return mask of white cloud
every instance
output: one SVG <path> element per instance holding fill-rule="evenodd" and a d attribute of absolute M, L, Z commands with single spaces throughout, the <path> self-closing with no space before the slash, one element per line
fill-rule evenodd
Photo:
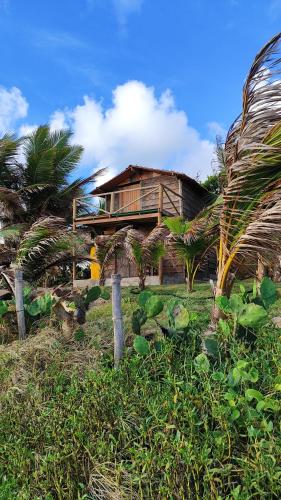
<path fill-rule="evenodd" d="M 130 164 L 136 164 L 161 168 L 180 170 L 194 177 L 199 173 L 201 178 L 205 178 L 211 171 L 214 154 L 214 145 L 212 140 L 202 139 L 197 130 L 189 125 L 186 113 L 178 109 L 171 91 L 167 90 L 157 97 L 154 89 L 139 81 L 131 81 L 116 87 L 113 92 L 111 105 L 106 107 L 99 101 L 88 96 L 84 97 L 83 103 L 76 106 L 72 109 L 56 110 L 49 119 L 51 130 L 69 127 L 73 129 L 73 142 L 80 144 L 85 148 L 81 167 L 90 167 L 94 169 L 108 167 L 110 177 Z M 18 130 L 19 135 L 26 135 L 30 133 L 36 128 L 36 124 L 21 121 L 27 116 L 28 104 L 25 98 L 16 86 L 9 89 L 0 86 L 0 133 L 4 133 L 10 130 Z M 214 133 L 223 130 L 218 122 L 210 122 L 208 125 L 210 132 Z"/>
<path fill-rule="evenodd" d="M 25 98 L 17 87 L 11 87 L 9 90 L 2 86 L 0 86 L 0 132 L 1 134 L 12 130 L 17 120 L 23 118 L 27 117 L 28 105 L 27 101 Z"/>
<path fill-rule="evenodd" d="M 158 99 L 153 89 L 138 81 L 130 81 L 114 89 L 112 106 L 106 109 L 95 99 L 85 96 L 83 103 L 70 110 L 58 111 L 51 117 L 51 128 L 69 125 L 74 131 L 73 141 L 84 146 L 85 150 L 83 164 L 98 167 L 109 167 L 112 174 L 131 164 L 138 164 L 161 168 L 179 169 L 194 177 L 199 172 L 202 178 L 206 177 L 211 170 L 211 163 L 213 156 L 214 144 L 208 140 L 202 140 L 198 132 L 188 124 L 188 119 L 185 112 L 177 109 L 172 93 L 167 89 Z"/>
<path fill-rule="evenodd" d="M 208 122 L 207 125 L 210 137 L 213 140 L 218 136 L 224 140 L 226 136 L 227 132 L 227 130 L 219 123 L 215 121 L 211 121 L 213 122 Z"/>
<path fill-rule="evenodd" d="M 51 115 L 50 122 L 50 127 L 52 131 L 62 129 L 64 129 L 68 127 L 68 125 L 66 121 L 66 117 L 64 112 L 62 111 L 56 111 Z"/>
<path fill-rule="evenodd" d="M 20 126 L 19 131 L 19 136 L 25 136 L 31 134 L 38 126 L 34 124 L 35 125 L 26 124 L 24 124 Z"/>

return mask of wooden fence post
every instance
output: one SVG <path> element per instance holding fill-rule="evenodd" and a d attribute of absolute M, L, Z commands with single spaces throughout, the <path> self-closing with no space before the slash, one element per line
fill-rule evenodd
<path fill-rule="evenodd" d="M 26 338 L 26 329 L 25 318 L 23 298 L 23 271 L 19 268 L 15 268 L 15 295 L 16 309 L 17 321 L 18 325 L 19 339 L 22 340 Z"/>
<path fill-rule="evenodd" d="M 111 274 L 112 286 L 112 311 L 113 315 L 114 337 L 114 365 L 116 369 L 119 365 L 119 363 L 123 356 L 124 346 L 124 339 L 122 319 L 121 302 L 121 274 Z"/>
<path fill-rule="evenodd" d="M 162 222 L 163 204 L 163 186 L 161 183 L 159 186 L 159 191 L 158 210 L 158 224 L 159 226 Z M 160 257 L 158 265 L 159 284 L 162 285 L 163 283 L 163 257 Z"/>
<path fill-rule="evenodd" d="M 76 279 L 76 262 L 75 258 L 76 254 L 75 249 L 73 249 L 73 253 L 72 272 L 72 284 L 74 288 L 74 282 Z M 73 216 L 72 229 L 74 233 L 76 229 L 76 223 L 77 207 L 76 200 L 74 197 L 73 202 Z"/>

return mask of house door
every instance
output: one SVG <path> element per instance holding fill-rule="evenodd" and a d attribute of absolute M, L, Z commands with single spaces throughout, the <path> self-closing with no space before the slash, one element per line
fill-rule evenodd
<path fill-rule="evenodd" d="M 120 212 L 124 212 L 139 211 L 140 209 L 140 199 L 139 201 L 140 193 L 140 187 L 138 184 L 135 188 L 131 187 L 128 191 L 125 190 L 120 192 L 119 196 L 119 204 Z"/>

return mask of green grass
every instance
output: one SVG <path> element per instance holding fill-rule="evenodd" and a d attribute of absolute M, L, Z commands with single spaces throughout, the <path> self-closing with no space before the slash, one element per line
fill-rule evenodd
<path fill-rule="evenodd" d="M 188 295 L 183 286 L 159 287 L 158 292 L 164 297 L 179 295 L 190 310 L 198 311 L 198 320 L 183 341 L 163 341 L 161 353 L 152 349 L 149 357 L 140 357 L 134 353 L 131 345 L 130 317 L 137 306 L 137 295 L 124 288 L 122 305 L 128 349 L 120 370 L 112 370 L 112 336 L 111 307 L 108 302 L 89 311 L 85 339 L 81 342 L 65 343 L 56 335 L 41 352 L 37 344 L 20 352 L 14 360 L 10 346 L 1 350 L 0 380 L 8 385 L 1 396 L 0 437 L 0 499 L 131 499 L 239 499 L 281 498 L 281 478 L 280 399 L 276 384 L 280 384 L 281 330 L 274 328 L 269 324 L 260 331 L 254 344 L 247 344 L 231 337 L 221 337 L 222 355 L 219 361 L 211 361 L 209 372 L 197 372 L 195 358 L 200 352 L 200 333 L 207 326 L 212 302 L 209 285 L 198 285 L 194 294 Z M 255 368 L 256 382 L 241 380 L 234 388 L 230 386 L 229 375 L 239 360 L 247 361 L 249 370 Z M 274 408 L 257 411 L 255 400 L 249 401 L 245 396 L 245 391 L 250 388 L 258 390 L 267 399 L 275 402 Z M 275 304 L 272 314 L 276 314 L 281 305 L 280 300 Z M 240 411 L 238 418 L 233 419 L 233 407 Z M 21 378 L 16 378 L 19 363 L 21 367 Z M 231 391 L 236 392 L 231 403 L 228 395 Z"/>

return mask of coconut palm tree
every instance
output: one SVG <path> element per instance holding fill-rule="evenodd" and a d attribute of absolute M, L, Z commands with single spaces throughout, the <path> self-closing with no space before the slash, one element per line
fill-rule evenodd
<path fill-rule="evenodd" d="M 0 187 L 10 190 L 18 194 L 19 201 L 25 208 L 26 218 L 33 221 L 40 217 L 48 215 L 63 217 L 70 222 L 72 214 L 71 208 L 73 199 L 84 194 L 83 187 L 90 183 L 95 181 L 102 172 L 102 169 L 85 179 L 78 178 L 70 182 L 69 178 L 77 167 L 81 158 L 83 150 L 81 146 L 71 144 L 71 138 L 72 134 L 70 130 L 50 131 L 48 124 L 39 127 L 31 134 L 17 141 L 13 136 L 4 136 L 0 141 Z M 22 164 L 18 160 L 21 145 Z M 4 194 L 2 193 L 2 203 Z M 6 192 L 9 197 L 9 191 Z"/>
<path fill-rule="evenodd" d="M 127 226 L 117 231 L 112 235 L 100 235 L 96 236 L 94 243 L 96 250 L 96 258 L 101 267 L 100 281 L 99 282 L 102 287 L 105 282 L 105 271 L 110 261 L 119 249 L 125 249 L 129 259 L 135 262 L 138 272 L 140 290 L 145 288 L 146 273 L 149 266 L 157 267 L 160 259 L 164 254 L 164 250 L 163 239 L 168 233 L 167 229 L 162 226 L 157 226 L 146 236 L 140 231 L 136 230 L 131 226 Z"/>
<path fill-rule="evenodd" d="M 185 265 L 187 280 L 187 288 L 188 292 L 192 292 L 196 275 L 198 271 L 205 261 L 207 257 L 215 247 L 217 239 L 217 216 L 215 216 L 219 203 L 218 201 L 211 206 L 201 212 L 196 218 L 191 221 L 186 221 L 180 217 L 169 217 L 164 220 L 164 223 L 170 231 L 166 244 L 169 250 Z"/>
<path fill-rule="evenodd" d="M 75 197 L 83 195 L 85 186 L 94 181 L 102 173 L 101 169 L 86 179 L 79 179 L 69 182 L 69 176 L 73 173 L 81 158 L 83 147 L 71 144 L 71 132 L 67 130 L 51 132 L 48 125 L 38 127 L 31 135 L 18 140 L 12 135 L 5 135 L 0 141 L 0 228 L 0 237 L 4 240 L 5 244 L 0 245 L 0 264 L 7 266 L 21 255 L 21 248 L 24 243 L 32 240 L 32 235 L 35 230 L 42 236 L 41 246 L 51 249 L 51 242 L 55 256 L 59 246 L 68 254 L 67 245 L 72 249 L 72 245 L 75 235 L 70 236 L 69 225 L 72 215 L 72 202 Z M 34 276 L 41 272 L 47 262 L 43 259 L 41 267 L 39 260 L 32 263 L 32 269 Z M 44 236 L 51 235 L 56 232 L 56 239 L 48 239 L 50 246 L 44 240 Z M 80 205 L 80 210 L 84 210 L 84 207 Z M 51 252 L 49 257 L 52 263 Z M 47 251 L 44 257 L 48 256 Z"/>
<path fill-rule="evenodd" d="M 100 277 L 99 282 L 100 286 L 104 286 L 105 282 L 105 273 L 108 265 L 111 260 L 119 249 L 123 248 L 125 240 L 128 230 L 132 229 L 132 226 L 127 226 L 120 229 L 111 235 L 99 235 L 95 237 L 94 244 L 96 251 L 95 257 L 100 266 Z"/>
<path fill-rule="evenodd" d="M 168 233 L 167 229 L 162 225 L 156 227 L 147 235 L 145 235 L 140 231 L 133 229 L 128 229 L 125 241 L 125 249 L 129 258 L 136 264 L 139 281 L 139 287 L 142 291 L 145 287 L 145 284 L 148 266 L 158 267 L 159 261 L 165 252 L 164 244 L 163 242 Z"/>
<path fill-rule="evenodd" d="M 242 112 L 229 129 L 225 145 L 226 185 L 223 194 L 223 206 L 220 221 L 220 237 L 218 267 L 218 274 L 216 295 L 229 295 L 233 284 L 233 277 L 240 264 L 252 259 L 256 262 L 259 255 L 268 262 L 275 260 L 277 255 L 280 251 L 281 233 L 281 81 L 279 77 L 281 70 L 280 46 L 281 32 L 267 43 L 257 55 L 251 67 L 243 89 L 243 97 Z M 216 307 L 213 312 L 213 319 L 217 320 L 219 313 Z"/>
<path fill-rule="evenodd" d="M 64 219 L 51 216 L 39 219 L 25 230 L 19 239 L 13 230 L 6 230 L 5 235 L 5 244 L 0 245 L 0 275 L 8 282 L 9 287 L 13 281 L 11 273 L 9 273 L 9 266 L 12 253 L 12 258 L 13 264 L 20 267 L 24 273 L 25 280 L 30 281 L 37 280 L 43 276 L 47 270 L 54 266 L 59 266 L 71 263 L 73 260 L 73 252 L 75 252 L 75 261 L 87 260 L 89 247 L 91 243 L 88 236 L 82 233 L 74 232 L 69 228 Z M 16 238 L 17 244 L 12 245 Z M 10 282 L 7 278 L 8 275 Z"/>
<path fill-rule="evenodd" d="M 0 186 L 3 186 L 9 189 L 17 189 L 21 186 L 22 172 L 23 169 L 18 160 L 18 154 L 22 139 L 17 139 L 15 135 L 9 134 L 5 134 L 0 140 Z"/>

